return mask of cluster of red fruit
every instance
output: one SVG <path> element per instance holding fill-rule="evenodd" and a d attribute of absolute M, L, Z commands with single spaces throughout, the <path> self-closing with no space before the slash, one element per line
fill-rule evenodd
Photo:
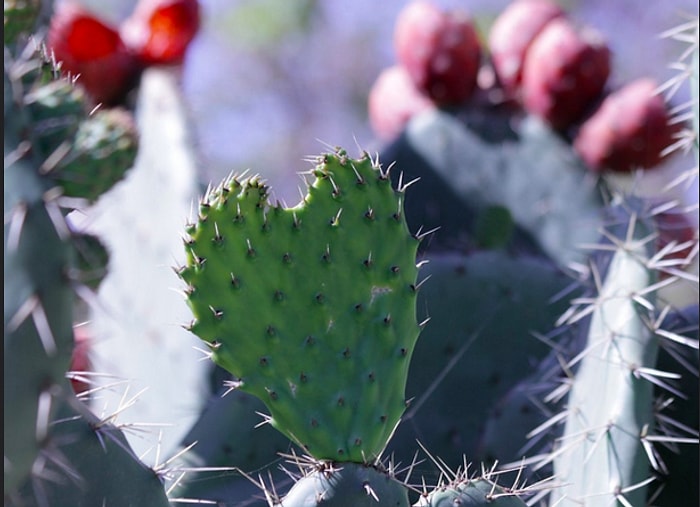
<path fill-rule="evenodd" d="M 603 37 L 593 28 L 574 23 L 558 5 L 550 0 L 517 0 L 506 8 L 494 22 L 488 38 L 489 62 L 469 13 L 457 10 L 445 11 L 426 0 L 414 0 L 399 13 L 394 30 L 394 44 L 398 63 L 380 73 L 369 94 L 368 107 L 371 125 L 380 139 L 390 140 L 398 135 L 412 116 L 428 108 L 463 105 L 479 90 L 478 75 L 485 68 L 491 68 L 495 77 L 495 84 L 489 86 L 500 91 L 502 98 L 519 105 L 528 113 L 542 118 L 554 129 L 572 135 L 573 148 L 592 170 L 629 172 L 639 168 L 650 168 L 659 164 L 683 126 L 672 122 L 668 106 L 652 79 L 642 78 L 609 93 L 605 90 L 611 69 L 611 53 Z"/>
<path fill-rule="evenodd" d="M 132 14 L 118 27 L 114 27 L 97 17 L 76 0 L 65 0 L 57 2 L 52 16 L 46 43 L 61 66 L 62 71 L 78 77 L 78 81 L 96 104 L 114 105 L 119 103 L 133 87 L 142 69 L 150 65 L 169 65 L 181 63 L 188 45 L 198 31 L 200 24 L 200 16 L 198 0 L 140 0 Z"/>

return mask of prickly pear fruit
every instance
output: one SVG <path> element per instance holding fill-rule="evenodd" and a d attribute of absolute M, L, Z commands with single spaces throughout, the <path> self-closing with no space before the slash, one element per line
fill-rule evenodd
<path fill-rule="evenodd" d="M 622 172 L 630 172 L 636 169 L 654 167 L 661 163 L 665 155 L 665 151 L 674 141 L 683 125 L 671 123 L 671 115 L 663 96 L 658 93 L 658 85 L 652 78 L 641 78 L 626 85 L 607 96 L 594 113 L 583 122 L 574 140 L 573 147 L 591 169 L 595 171 L 608 170 Z"/>
<path fill-rule="evenodd" d="M 586 111 L 602 92 L 610 73 L 610 50 L 599 32 L 588 26 L 578 27 L 562 16 L 550 21 L 534 39 L 526 55 L 522 72 L 522 94 L 523 106 L 528 112 L 544 119 L 555 129 L 564 129 L 582 117 Z"/>
<path fill-rule="evenodd" d="M 276 507 L 311 507 L 315 506 L 338 507 L 374 507 L 379 505 L 389 507 L 409 507 L 408 492 L 407 487 L 386 471 L 365 465 L 352 463 L 343 463 L 341 466 L 322 464 L 315 470 L 300 479 Z"/>
<path fill-rule="evenodd" d="M 47 44 L 53 52 L 63 71 L 78 77 L 78 81 L 87 91 L 95 103 L 102 103 L 112 105 L 121 101 L 129 90 L 138 72 L 138 65 L 136 60 L 123 43 L 118 31 L 101 20 L 75 0 L 68 0 L 56 4 L 47 36 Z"/>
<path fill-rule="evenodd" d="M 463 10 L 444 11 L 426 0 L 417 0 L 407 5 L 399 14 L 394 29 L 394 45 L 399 63 L 405 67 L 419 90 L 426 94 L 439 105 L 459 104 L 468 99 L 475 90 L 482 52 L 481 45 L 470 14 Z"/>
<path fill-rule="evenodd" d="M 416 322 L 416 253 L 419 241 L 409 233 L 403 212 L 403 192 L 395 191 L 387 174 L 367 156 L 354 160 L 341 151 L 321 156 L 311 173 L 315 178 L 301 204 L 289 209 L 268 203 L 268 187 L 255 177 L 240 181 L 233 176 L 205 195 L 200 207 L 198 223 L 188 227 L 187 264 L 179 272 L 195 318 L 189 329 L 210 344 L 212 359 L 235 376 L 242 390 L 261 398 L 270 412 L 269 422 L 316 459 L 372 463 L 381 453 L 405 410 L 405 387 L 411 355 L 421 327 Z"/>
<path fill-rule="evenodd" d="M 133 13 L 121 26 L 120 32 L 126 44 L 140 59 L 145 65 L 162 64 L 177 64 L 182 62 L 189 44 L 199 30 L 200 24 L 200 13 L 198 0 L 141 0 L 137 5 Z"/>
<path fill-rule="evenodd" d="M 516 492 L 508 490 L 484 478 L 472 480 L 463 479 L 448 485 L 440 486 L 417 502 L 413 507 L 451 507 L 455 506 L 472 507 L 482 506 L 487 507 L 525 507 L 525 503 Z"/>
<path fill-rule="evenodd" d="M 508 96 L 516 96 L 521 83 L 523 63 L 527 52 L 533 40 L 551 20 L 565 15 L 564 10 L 557 4 L 549 0 L 516 0 L 503 10 L 494 23 L 489 34 L 489 46 L 491 57 L 491 62 L 500 84 Z"/>
<path fill-rule="evenodd" d="M 381 140 L 390 141 L 396 138 L 403 130 L 408 121 L 419 112 L 435 107 L 432 101 L 425 95 L 418 91 L 405 68 L 399 65 L 394 65 L 382 71 L 372 86 L 368 98 L 368 112 L 370 124 L 374 132 Z"/>

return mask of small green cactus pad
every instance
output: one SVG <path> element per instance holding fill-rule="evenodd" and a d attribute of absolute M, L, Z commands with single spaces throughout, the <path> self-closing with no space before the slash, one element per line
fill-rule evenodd
<path fill-rule="evenodd" d="M 315 458 L 369 463 L 379 457 L 405 409 L 405 386 L 411 355 L 420 330 L 416 320 L 416 253 L 419 240 L 410 234 L 403 215 L 403 188 L 395 191 L 386 172 L 368 156 L 354 161 L 341 150 L 320 157 L 311 173 L 315 178 L 302 202 L 291 209 L 268 203 L 268 188 L 255 177 L 241 181 L 233 176 L 206 194 L 201 204 L 198 222 L 188 227 L 186 266 L 179 270 L 194 317 L 190 330 L 210 344 L 214 361 L 240 379 L 240 388 L 262 399 L 271 413 L 269 422 Z"/>
<path fill-rule="evenodd" d="M 45 162 L 68 148 L 78 131 L 80 124 L 87 116 L 85 91 L 81 88 L 76 86 L 67 78 L 55 78 L 51 73 L 51 64 L 47 62 L 44 56 L 40 53 L 37 57 L 29 61 L 28 67 L 31 71 L 26 71 L 22 78 L 28 89 L 23 99 L 26 113 L 28 117 L 32 145 L 32 149 L 39 160 L 46 166 Z"/>
<path fill-rule="evenodd" d="M 527 505 L 516 492 L 510 491 L 486 479 L 461 481 L 455 484 L 439 487 L 415 504 L 415 507 L 452 507 L 456 506 L 469 507 L 487 506 L 492 507 L 523 507 Z"/>
<path fill-rule="evenodd" d="M 326 466 L 306 475 L 299 480 L 280 503 L 275 507 L 312 507 L 316 506 L 337 507 L 374 507 L 378 506 L 393 507 L 409 507 L 408 488 L 385 471 L 359 464 L 346 463 L 336 468 Z"/>
<path fill-rule="evenodd" d="M 70 150 L 50 171 L 49 175 L 63 190 L 64 195 L 95 201 L 115 184 L 124 178 L 127 172 L 134 164 L 138 147 L 138 137 L 132 114 L 124 109 L 115 108 L 98 111 L 81 123 Z"/>

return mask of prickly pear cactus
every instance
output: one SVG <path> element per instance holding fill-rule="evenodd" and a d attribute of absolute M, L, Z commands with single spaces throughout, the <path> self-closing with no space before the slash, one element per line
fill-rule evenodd
<path fill-rule="evenodd" d="M 172 490 L 172 495 L 179 498 L 190 498 L 205 501 L 216 501 L 233 505 L 244 502 L 251 507 L 269 505 L 259 484 L 250 480 L 245 474 L 255 471 L 272 481 L 277 492 L 287 490 L 294 481 L 278 466 L 281 460 L 280 455 L 290 453 L 291 441 L 269 425 L 260 426 L 260 413 L 265 410 L 264 404 L 254 396 L 241 391 L 224 388 L 211 397 L 198 419 L 184 438 L 175 455 L 180 457 L 172 464 L 174 468 L 186 469 L 195 472 L 185 474 Z"/>
<path fill-rule="evenodd" d="M 410 224 L 419 223 L 429 228 L 440 227 L 436 235 L 438 247 L 459 248 L 469 247 L 478 231 L 479 216 L 495 206 L 509 210 L 514 229 L 509 244 L 511 249 L 519 253 L 528 252 L 548 256 L 562 266 L 586 259 L 578 245 L 597 240 L 603 204 L 599 183 L 585 168 L 566 142 L 559 135 L 537 118 L 512 115 L 506 110 L 476 108 L 461 109 L 456 113 L 439 110 L 423 112 L 412 119 L 403 135 L 387 148 L 383 154 L 386 159 L 396 160 L 409 176 L 422 178 L 420 188 L 407 200 L 407 213 Z"/>
<path fill-rule="evenodd" d="M 111 423 L 111 417 L 99 420 L 76 395 L 66 375 L 74 348 L 73 327 L 77 294 L 86 292 L 97 283 L 101 275 L 90 270 L 103 264 L 105 251 L 94 241 L 73 231 L 64 214 L 74 209 L 75 200 L 66 200 L 67 194 L 90 199 L 98 196 L 73 194 L 47 174 L 62 163 L 65 155 L 78 147 L 90 160 L 98 161 L 105 150 L 124 155 L 101 162 L 113 164 L 106 179 L 99 182 L 101 191 L 108 189 L 129 169 L 134 157 L 135 131 L 129 130 L 115 136 L 127 140 L 128 150 L 113 137 L 114 144 L 80 143 L 78 133 L 89 122 L 98 122 L 105 117 L 90 116 L 78 88 L 61 76 L 43 51 L 32 47 L 8 49 L 6 45 L 4 67 L 4 123 L 5 127 L 4 206 L 6 220 L 4 228 L 4 338 L 4 374 L 5 506 L 134 505 L 144 502 L 154 506 L 167 506 L 168 502 L 161 478 L 155 471 L 146 467 L 130 449 L 121 430 Z M 88 171 L 95 171 L 96 165 L 86 164 Z"/>
<path fill-rule="evenodd" d="M 474 480 L 462 479 L 436 488 L 416 503 L 414 507 L 449 507 L 457 505 L 471 507 L 485 506 L 496 507 L 523 507 L 527 504 L 519 497 L 520 493 L 504 488 L 485 478 L 479 478 Z"/>
<path fill-rule="evenodd" d="M 298 507 L 315 505 L 333 507 L 372 507 L 379 505 L 390 507 L 409 507 L 408 491 L 403 483 L 399 481 L 386 471 L 365 464 L 347 463 L 336 465 L 326 463 L 318 466 L 299 480 L 280 503 L 275 507 Z"/>
<path fill-rule="evenodd" d="M 472 461 L 515 460 L 521 458 L 516 447 L 509 452 L 494 456 L 480 449 L 479 440 L 491 408 L 514 384 L 527 375 L 550 351 L 549 345 L 536 334 L 548 332 L 568 306 L 568 299 L 576 292 L 576 283 L 546 258 L 523 255 L 512 255 L 500 250 L 481 250 L 466 255 L 455 253 L 427 253 L 429 261 L 420 272 L 428 278 L 418 294 L 419 318 L 430 317 L 416 346 L 407 389 L 407 395 L 414 399 L 387 448 L 398 461 L 410 462 L 417 439 L 449 466 L 455 468 L 462 463 L 464 454 Z"/>
<path fill-rule="evenodd" d="M 9 506 L 26 507 L 39 507 L 47 505 L 62 507 L 97 505 L 111 505 L 169 507 L 163 484 L 165 471 L 152 469 L 143 464 L 131 449 L 122 431 L 108 421 L 97 418 L 81 400 L 69 399 L 58 399 L 57 414 L 39 459 L 34 466 L 34 479 L 25 483 L 20 494 L 22 499 L 15 504 L 11 499 Z M 60 477 L 60 485 L 53 484 L 43 477 Z"/>
<path fill-rule="evenodd" d="M 132 115 L 123 109 L 116 109 L 99 110 L 80 124 L 71 148 L 59 162 L 48 170 L 48 174 L 63 190 L 64 195 L 83 198 L 93 202 L 123 178 L 132 165 L 137 152 L 136 131 Z"/>
<path fill-rule="evenodd" d="M 64 230 L 57 229 L 54 219 L 61 216 L 55 198 L 47 198 L 48 187 L 34 171 L 30 161 L 17 152 L 19 144 L 12 114 L 18 111 L 12 107 L 5 101 L 5 140 L 4 207 L 6 219 L 4 230 L 4 379 L 5 495 L 13 491 L 28 477 L 32 464 L 38 455 L 42 439 L 46 436 L 53 413 L 52 386 L 61 382 L 69 364 L 73 345 L 72 328 L 73 293 L 65 274 L 71 262 L 71 249 Z"/>
<path fill-rule="evenodd" d="M 240 389 L 263 399 L 270 413 L 268 421 L 315 458 L 342 462 L 371 463 L 380 456 L 407 406 L 404 393 L 410 358 L 420 330 L 415 313 L 417 267 L 414 261 L 419 240 L 409 233 L 403 213 L 403 186 L 394 191 L 388 173 L 366 155 L 354 160 L 341 150 L 320 157 L 310 175 L 315 178 L 301 204 L 289 209 L 269 203 L 269 189 L 258 178 L 229 178 L 208 192 L 201 202 L 198 220 L 187 228 L 187 264 L 179 271 L 195 318 L 189 329 L 209 344 L 213 360 L 237 377 Z"/>
<path fill-rule="evenodd" d="M 617 505 L 643 505 L 649 496 L 649 485 L 653 480 L 652 472 L 663 474 L 666 469 L 655 446 L 658 441 L 672 445 L 691 444 L 697 440 L 688 426 L 682 432 L 669 431 L 667 408 L 679 391 L 671 385 L 683 376 L 672 370 L 662 369 L 658 360 L 660 347 L 676 349 L 672 354 L 682 358 L 684 348 L 697 348 L 697 341 L 685 338 L 663 327 L 661 321 L 668 310 L 656 293 L 665 283 L 657 281 L 659 256 L 655 254 L 653 222 L 649 220 L 649 210 L 643 201 L 619 196 L 607 212 L 607 226 L 590 262 L 593 293 L 573 300 L 572 308 L 564 314 L 562 321 L 570 333 L 579 334 L 581 339 L 571 341 L 568 352 L 561 343 L 557 354 L 563 367 L 558 384 L 550 374 L 539 378 L 540 385 L 550 384 L 551 388 L 542 398 L 553 412 L 548 420 L 540 421 L 538 428 L 531 428 L 531 433 L 541 439 L 543 431 L 550 431 L 553 446 L 537 460 L 536 469 L 553 463 L 553 476 L 558 485 L 551 492 L 550 505 L 595 505 L 602 500 Z"/>
<path fill-rule="evenodd" d="M 649 259 L 648 232 L 637 224 L 631 223 L 630 237 L 620 246 L 611 259 L 597 299 L 591 303 L 594 307 L 585 352 L 582 357 L 568 401 L 568 416 L 561 442 L 560 456 L 554 460 L 555 476 L 565 484 L 553 490 L 551 501 L 569 505 L 604 495 L 611 499 L 624 498 L 633 505 L 642 505 L 646 492 L 642 485 L 648 471 L 642 439 L 652 422 L 652 406 L 653 384 L 646 379 L 656 364 L 657 344 L 647 323 L 649 307 L 654 307 L 653 293 L 649 291 L 655 280 L 645 263 Z"/>

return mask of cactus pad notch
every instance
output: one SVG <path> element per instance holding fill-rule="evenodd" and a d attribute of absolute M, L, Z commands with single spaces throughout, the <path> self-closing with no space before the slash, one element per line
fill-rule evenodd
<path fill-rule="evenodd" d="M 240 389 L 261 398 L 271 413 L 266 420 L 317 459 L 370 463 L 379 457 L 405 410 L 405 386 L 411 355 L 421 327 L 416 320 L 416 255 L 419 239 L 409 232 L 402 209 L 405 184 L 394 190 L 387 172 L 367 155 L 355 160 L 338 148 L 335 153 L 320 156 L 310 174 L 315 178 L 303 200 L 295 208 L 269 204 L 269 189 L 258 177 L 230 177 L 206 194 L 200 204 L 198 221 L 187 228 L 186 265 L 177 272 L 186 284 L 187 299 L 195 318 L 189 329 L 210 345 L 212 360 L 240 379 Z"/>

